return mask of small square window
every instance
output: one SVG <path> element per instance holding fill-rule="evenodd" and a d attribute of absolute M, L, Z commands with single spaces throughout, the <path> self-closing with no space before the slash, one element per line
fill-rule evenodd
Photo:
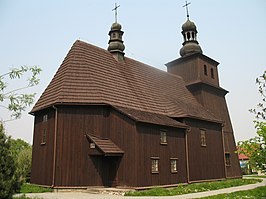
<path fill-rule="evenodd" d="M 43 145 L 46 144 L 47 132 L 45 128 L 42 132 L 41 141 L 42 146 Z"/>
<path fill-rule="evenodd" d="M 166 132 L 167 134 L 166 130 L 160 130 L 160 140 L 161 144 L 167 144 L 167 135 Z"/>
<path fill-rule="evenodd" d="M 48 114 L 44 114 L 46 115 L 43 115 L 43 122 L 47 122 L 48 120 Z"/>
<path fill-rule="evenodd" d="M 170 159 L 171 173 L 177 173 L 178 172 L 177 168 L 177 164 L 178 160 L 177 158 L 172 158 Z"/>
<path fill-rule="evenodd" d="M 225 153 L 225 162 L 226 166 L 231 166 L 231 160 L 230 153 Z"/>
<path fill-rule="evenodd" d="M 159 158 L 158 157 L 154 157 L 152 158 L 151 159 L 151 172 L 154 173 L 159 173 Z"/>
<path fill-rule="evenodd" d="M 206 130 L 202 129 L 200 129 L 200 134 L 201 146 L 207 146 L 206 141 Z"/>

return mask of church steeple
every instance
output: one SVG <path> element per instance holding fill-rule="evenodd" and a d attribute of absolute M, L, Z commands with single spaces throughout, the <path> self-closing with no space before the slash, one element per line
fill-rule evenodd
<path fill-rule="evenodd" d="M 187 0 L 186 3 L 183 7 L 186 7 L 187 15 L 187 20 L 182 26 L 182 33 L 184 41 L 182 44 L 183 46 L 180 50 L 180 54 L 182 57 L 185 56 L 197 53 L 202 53 L 202 50 L 197 40 L 197 30 L 196 26 L 193 22 L 189 20 L 188 5 L 191 3 L 187 3 Z"/>
<path fill-rule="evenodd" d="M 124 61 L 124 55 L 125 53 L 123 52 L 125 48 L 124 44 L 123 43 L 122 37 L 124 32 L 122 30 L 121 32 L 122 26 L 118 23 L 117 22 L 117 8 L 120 7 L 115 4 L 115 8 L 112 10 L 115 11 L 115 23 L 112 24 L 111 29 L 109 32 L 110 39 L 109 40 L 108 45 L 109 43 L 108 50 L 108 51 L 112 53 L 117 60 L 117 61 L 122 62 Z"/>

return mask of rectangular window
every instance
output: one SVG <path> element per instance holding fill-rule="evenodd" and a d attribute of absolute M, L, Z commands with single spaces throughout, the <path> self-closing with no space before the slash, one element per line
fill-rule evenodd
<path fill-rule="evenodd" d="M 152 157 L 151 160 L 151 172 L 154 173 L 159 173 L 159 157 Z"/>
<path fill-rule="evenodd" d="M 161 144 L 167 144 L 167 133 L 166 135 L 167 131 L 165 130 L 160 130 L 160 140 Z"/>
<path fill-rule="evenodd" d="M 177 164 L 178 160 L 177 158 L 172 158 L 170 159 L 171 173 L 177 173 L 178 172 L 177 168 Z"/>
<path fill-rule="evenodd" d="M 200 129 L 200 134 L 201 146 L 207 146 L 206 143 L 206 130 L 202 129 Z"/>
<path fill-rule="evenodd" d="M 47 122 L 48 120 L 48 114 L 44 114 L 46 115 L 43 115 L 43 122 Z"/>
<path fill-rule="evenodd" d="M 45 128 L 42 133 L 41 139 L 41 143 L 42 145 L 46 144 L 46 140 L 47 132 Z"/>
<path fill-rule="evenodd" d="M 208 74 L 207 71 L 207 67 L 208 66 L 204 65 L 204 73 L 207 77 Z"/>
<path fill-rule="evenodd" d="M 226 166 L 231 166 L 231 160 L 230 153 L 225 153 L 225 162 Z"/>
<path fill-rule="evenodd" d="M 215 79 L 214 78 L 214 70 L 215 69 L 211 68 L 211 78 Z"/>

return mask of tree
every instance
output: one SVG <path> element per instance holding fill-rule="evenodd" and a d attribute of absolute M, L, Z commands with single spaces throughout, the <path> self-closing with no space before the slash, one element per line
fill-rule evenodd
<path fill-rule="evenodd" d="M 23 93 L 22 90 L 24 90 L 30 87 L 36 86 L 39 82 L 38 75 L 40 74 L 41 70 L 39 67 L 35 66 L 30 67 L 26 66 L 22 66 L 19 68 L 14 68 L 12 69 L 8 72 L 4 74 L 0 75 L 0 107 L 4 108 L 10 111 L 11 112 L 11 116 L 13 119 L 17 119 L 21 117 L 21 113 L 24 111 L 26 107 L 31 105 L 33 102 L 35 95 L 35 93 Z M 12 80 L 16 80 L 26 76 L 28 74 L 29 76 L 27 80 L 26 79 L 27 84 L 19 87 L 20 88 L 10 89 L 10 88 L 8 83 Z"/>
<path fill-rule="evenodd" d="M 20 189 L 21 184 L 27 181 L 30 177 L 31 165 L 32 149 L 31 145 L 24 141 L 25 140 L 17 139 L 12 139 L 11 137 L 10 142 L 10 151 L 14 160 L 16 168 L 14 176 L 15 174 L 17 181 L 16 188 L 15 186 L 16 191 Z"/>
<path fill-rule="evenodd" d="M 16 119 L 20 118 L 23 111 L 25 111 L 26 107 L 32 105 L 35 95 L 35 94 L 23 92 L 28 88 L 35 86 L 39 83 L 39 79 L 37 78 L 41 71 L 39 67 L 35 66 L 31 67 L 26 66 L 22 66 L 19 68 L 13 68 L 8 72 L 4 74 L 0 75 L 0 107 L 7 109 L 11 114 L 11 118 Z M 0 198 L 12 198 L 12 194 L 20 188 L 20 184 L 23 180 L 23 176 L 25 176 L 28 171 L 29 166 L 25 162 L 30 162 L 30 158 L 29 154 L 31 154 L 30 149 L 21 144 L 17 149 L 16 146 L 11 148 L 11 138 L 6 135 L 4 130 L 2 118 L 0 118 Z M 27 74 L 29 75 L 26 85 L 22 86 L 19 86 L 19 88 L 11 89 L 9 82 L 13 80 L 23 79 Z M 17 151 L 22 148 L 22 151 Z"/>
<path fill-rule="evenodd" d="M 248 140 L 244 141 L 238 142 L 238 149 L 239 153 L 242 153 L 246 155 L 250 158 L 249 162 L 251 167 L 263 171 L 261 172 L 266 172 L 266 71 L 264 71 L 263 75 L 259 77 L 256 80 L 257 85 L 258 83 L 258 88 L 259 92 L 262 97 L 262 102 L 261 102 L 257 104 L 257 108 L 251 109 L 250 108 L 250 112 L 254 113 L 256 117 L 256 121 L 254 121 L 256 130 L 257 130 L 257 136 Z"/>
<path fill-rule="evenodd" d="M 262 98 L 262 102 L 261 102 L 257 104 L 257 108 L 252 109 L 248 110 L 256 115 L 256 119 L 262 121 L 260 120 L 265 121 L 266 119 L 266 87 L 266 71 L 264 71 L 263 75 L 262 75 L 257 78 L 256 79 L 256 84 L 258 84 L 258 90 Z"/>
<path fill-rule="evenodd" d="M 3 125 L 0 123 L 0 171 L 0 198 L 4 199 L 7 198 L 12 198 L 12 194 L 14 193 L 14 187 L 16 183 L 16 180 L 14 179 L 15 167 L 14 160 L 11 154 L 10 149 L 10 137 L 7 137 L 4 131 Z"/>

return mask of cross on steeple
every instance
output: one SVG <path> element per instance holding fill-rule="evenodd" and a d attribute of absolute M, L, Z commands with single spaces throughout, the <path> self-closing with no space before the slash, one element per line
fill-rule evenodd
<path fill-rule="evenodd" d="M 192 3 L 190 1 L 189 4 L 186 0 L 186 4 L 182 7 L 186 7 L 187 17 L 188 20 L 189 18 L 188 5 Z"/>
<path fill-rule="evenodd" d="M 117 6 L 116 2 L 115 4 L 115 8 L 111 10 L 114 11 L 115 11 L 115 23 L 117 23 L 117 9 L 121 6 L 119 5 Z"/>

